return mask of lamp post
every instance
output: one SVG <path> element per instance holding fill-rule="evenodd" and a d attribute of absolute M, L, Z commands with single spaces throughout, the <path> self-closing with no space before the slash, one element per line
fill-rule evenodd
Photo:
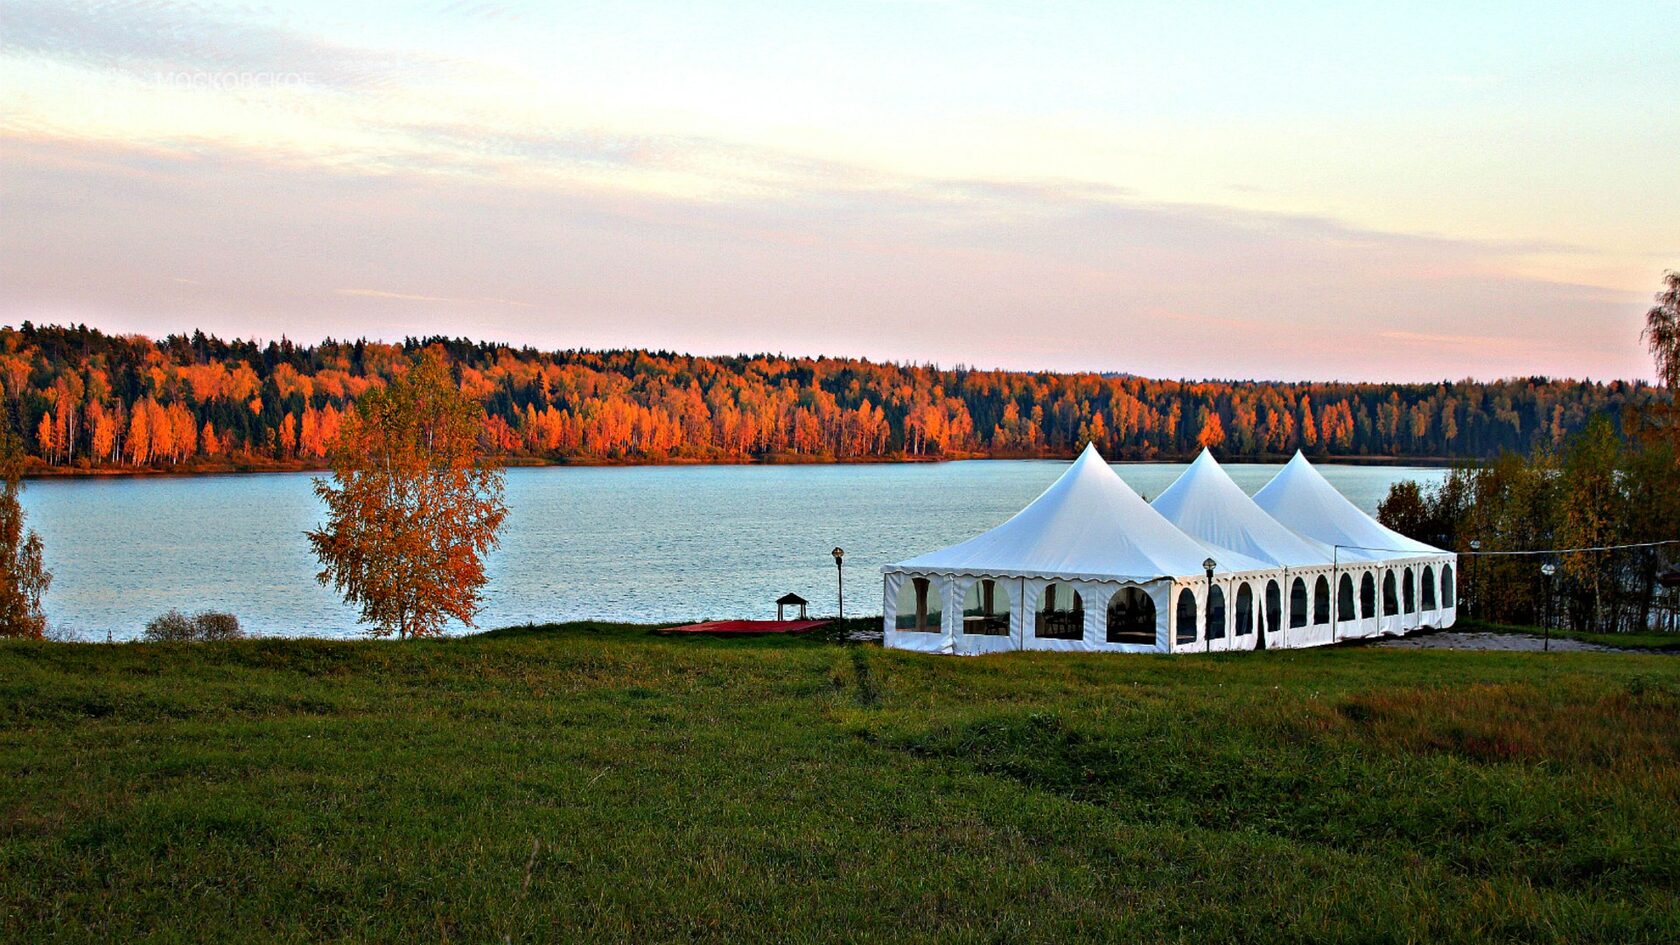
<path fill-rule="evenodd" d="M 1545 598 L 1543 611 L 1544 637 L 1543 649 L 1549 652 L 1550 622 L 1550 616 L 1552 596 L 1552 580 L 1556 570 L 1556 566 L 1548 560 L 1540 567 L 1541 573 L 1545 579 Z"/>
<path fill-rule="evenodd" d="M 1481 616 L 1480 597 L 1481 588 L 1479 582 L 1479 552 L 1482 542 L 1478 539 L 1472 539 L 1469 543 L 1469 547 L 1472 553 L 1471 562 L 1471 587 L 1472 593 L 1470 610 L 1472 618 Z"/>
<path fill-rule="evenodd" d="M 836 546 L 831 552 L 837 568 L 837 589 L 838 619 L 844 620 L 843 576 L 843 564 L 844 552 L 842 548 Z"/>
<path fill-rule="evenodd" d="M 1207 591 L 1205 596 L 1203 626 L 1203 636 L 1207 643 L 1208 648 L 1211 649 L 1211 638 L 1207 635 L 1210 628 L 1209 623 L 1212 615 L 1211 608 L 1211 593 L 1213 585 L 1213 574 L 1217 563 L 1213 558 L 1209 557 L 1204 560 L 1203 565 L 1206 574 L 1207 584 Z"/>

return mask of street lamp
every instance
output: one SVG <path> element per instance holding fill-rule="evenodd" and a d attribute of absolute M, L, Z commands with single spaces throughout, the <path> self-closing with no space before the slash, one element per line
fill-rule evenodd
<path fill-rule="evenodd" d="M 1545 579 L 1546 596 L 1543 609 L 1544 639 L 1543 649 L 1549 652 L 1550 622 L 1550 616 L 1553 586 L 1552 579 L 1556 572 L 1556 565 L 1548 561 L 1542 564 L 1540 570 Z"/>
<path fill-rule="evenodd" d="M 831 552 L 837 568 L 837 595 L 839 619 L 844 620 L 843 575 L 843 564 L 844 552 L 842 548 L 836 546 Z"/>
<path fill-rule="evenodd" d="M 1478 612 L 1480 608 L 1479 557 L 1478 553 L 1482 544 L 1479 539 L 1472 539 L 1469 543 L 1469 547 L 1472 553 L 1471 562 L 1471 605 L 1470 609 L 1472 617 L 1484 616 Z"/>
<path fill-rule="evenodd" d="M 1211 605 L 1211 594 L 1214 570 L 1217 563 L 1213 558 L 1209 557 L 1204 560 L 1203 564 L 1207 580 L 1207 590 L 1204 603 L 1203 635 L 1205 640 L 1209 629 L 1207 625 L 1212 616 Z M 1211 642 L 1208 646 L 1211 650 Z"/>

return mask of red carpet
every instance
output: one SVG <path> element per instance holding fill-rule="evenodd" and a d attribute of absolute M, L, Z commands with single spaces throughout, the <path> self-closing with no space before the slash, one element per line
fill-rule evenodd
<path fill-rule="evenodd" d="M 745 635 L 790 633 L 803 633 L 826 625 L 830 621 L 822 620 L 788 621 L 762 620 L 730 620 L 726 621 L 712 621 L 674 627 L 656 631 L 661 634 L 695 633 L 706 634 Z"/>

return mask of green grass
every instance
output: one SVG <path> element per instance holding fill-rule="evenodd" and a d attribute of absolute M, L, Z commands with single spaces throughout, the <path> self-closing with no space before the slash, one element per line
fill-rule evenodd
<path fill-rule="evenodd" d="M 1680 660 L 1660 655 L 1471 653 L 1368 648 L 1194 657 L 1016 654 L 974 659 L 937 658 L 804 639 L 662 639 L 637 628 L 571 624 L 420 643 L 269 641 L 190 645 L 0 644 L 0 941 L 1065 941 L 1674 942 L 1680 923 Z"/>
<path fill-rule="evenodd" d="M 1625 649 L 1642 650 L 1680 650 L 1680 633 L 1654 631 L 1648 632 L 1586 632 L 1553 628 L 1550 635 L 1555 639 L 1568 639 Z M 1531 634 L 1537 636 L 1546 633 L 1542 627 L 1494 623 L 1485 621 L 1460 619 L 1453 628 L 1460 631 Z"/>

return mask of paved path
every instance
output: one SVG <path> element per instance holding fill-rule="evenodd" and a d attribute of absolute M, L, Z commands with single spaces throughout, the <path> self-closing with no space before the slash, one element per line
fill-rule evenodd
<path fill-rule="evenodd" d="M 1534 652 L 1543 651 L 1544 637 L 1532 634 L 1445 631 L 1382 641 L 1374 645 L 1382 647 L 1401 648 Z M 1584 652 L 1630 652 L 1630 650 L 1568 639 L 1552 638 L 1550 645 L 1551 651 Z"/>

